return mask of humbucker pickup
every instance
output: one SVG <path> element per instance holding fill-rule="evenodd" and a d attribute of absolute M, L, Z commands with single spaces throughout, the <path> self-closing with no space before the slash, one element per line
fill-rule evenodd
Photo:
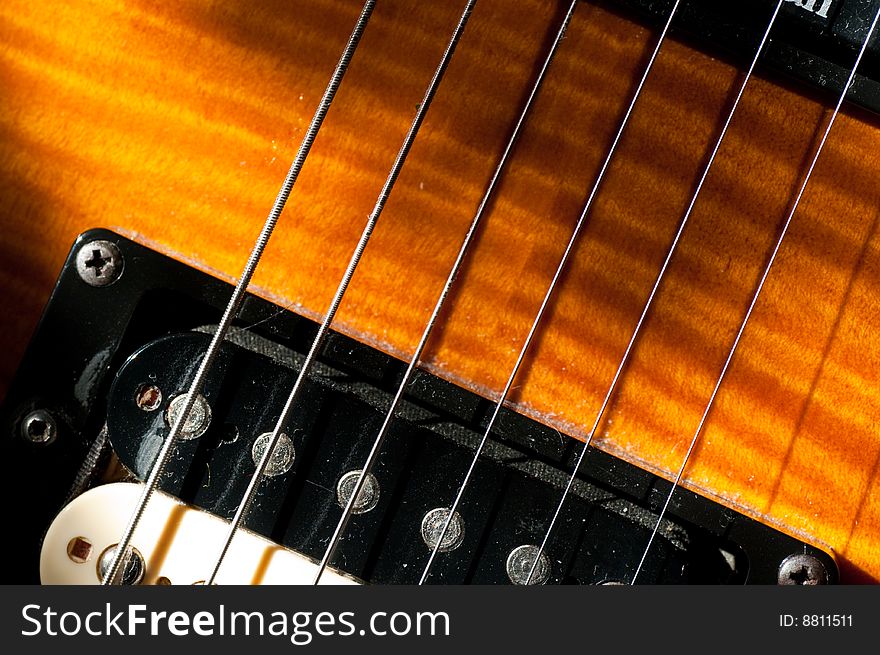
<path fill-rule="evenodd" d="M 227 284 L 111 232 L 98 230 L 81 235 L 73 249 L 0 414 L 0 454 L 6 498 L 18 498 L 7 520 L 17 529 L 10 541 L 20 565 L 3 569 L 9 582 L 38 582 L 43 548 L 43 582 L 98 582 L 95 560 L 111 546 L 125 507 L 152 464 L 231 290 Z M 187 426 L 160 481 L 157 522 L 165 536 L 134 537 L 147 568 L 141 580 L 191 584 L 203 579 L 221 541 L 208 536 L 224 532 L 259 458 L 261 437 L 272 428 L 317 328 L 315 322 L 250 295 L 204 386 L 204 405 Z M 302 405 L 276 449 L 235 548 L 253 551 L 269 569 L 259 576 L 260 562 L 226 561 L 219 580 L 297 583 L 321 556 L 351 490 L 351 478 L 364 458 L 406 366 L 400 361 L 338 333 L 332 333 L 306 386 Z M 428 373 L 420 371 L 403 404 L 332 565 L 336 581 L 415 584 L 437 538 L 438 518 L 456 490 L 492 409 L 492 402 Z M 540 540 L 582 443 L 505 408 L 459 508 L 459 520 L 443 541 L 429 583 L 518 583 L 515 558 Z M 678 489 L 639 579 L 646 583 L 784 583 L 837 581 L 834 557 L 821 549 L 687 490 Z M 668 481 L 592 448 L 547 548 L 540 582 L 586 584 L 629 581 L 671 486 Z M 125 274 L 109 287 L 85 285 L 77 273 L 77 254 L 97 239 L 114 243 L 125 266 Z M 195 553 L 180 553 L 171 516 L 181 517 L 180 530 L 205 523 Z M 813 574 L 805 580 L 781 564 L 793 555 L 810 558 Z M 156 552 L 172 545 L 165 562 L 187 562 L 170 573 L 157 565 Z M 49 439 L 34 439 L 36 412 Z"/>

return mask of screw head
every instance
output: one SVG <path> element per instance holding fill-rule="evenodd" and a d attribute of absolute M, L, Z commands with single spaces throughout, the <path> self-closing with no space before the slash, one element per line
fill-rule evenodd
<path fill-rule="evenodd" d="M 123 270 L 123 259 L 119 248 L 112 242 L 105 240 L 95 240 L 82 245 L 76 255 L 76 265 L 78 274 L 83 281 L 94 287 L 102 287 L 110 285 L 119 279 Z"/>
<path fill-rule="evenodd" d="M 140 552 L 135 548 L 131 547 L 127 560 L 122 568 L 121 574 L 117 574 L 117 581 L 121 578 L 120 583 L 123 585 L 137 585 L 143 580 L 146 568 L 144 559 Z M 118 544 L 114 544 L 104 550 L 98 560 L 96 568 L 99 580 L 103 580 L 110 568 L 115 555 Z"/>
<path fill-rule="evenodd" d="M 92 543 L 85 537 L 78 536 L 70 540 L 67 547 L 67 553 L 70 560 L 75 563 L 80 564 L 87 562 L 91 556 L 93 548 Z"/>
<path fill-rule="evenodd" d="M 274 477 L 287 473 L 292 468 L 295 457 L 295 451 L 293 443 L 289 436 L 284 433 L 280 433 L 278 439 L 266 464 L 263 474 L 269 477 Z M 258 436 L 252 447 L 252 459 L 255 465 L 258 465 L 270 443 L 272 439 L 272 432 L 267 432 Z"/>
<path fill-rule="evenodd" d="M 379 501 L 380 491 L 378 480 L 372 473 L 367 473 L 362 487 L 357 499 L 353 505 L 352 514 L 362 514 L 370 511 L 376 507 Z M 337 502 L 344 510 L 351 498 L 362 470 L 353 470 L 344 474 L 337 484 Z"/>
<path fill-rule="evenodd" d="M 210 406 L 205 398 L 199 394 L 180 430 L 179 436 L 180 440 L 190 440 L 199 438 L 206 432 L 211 422 L 212 414 Z M 172 428 L 184 410 L 188 393 L 184 393 L 172 398 L 165 412 L 165 419 L 168 427 Z"/>
<path fill-rule="evenodd" d="M 823 563 L 817 557 L 807 554 L 794 554 L 787 557 L 781 562 L 778 572 L 778 585 L 819 585 L 828 583 L 828 573 Z"/>
<path fill-rule="evenodd" d="M 433 550 L 437 545 L 441 533 L 449 515 L 449 508 L 435 508 L 425 514 L 421 526 L 421 536 L 426 545 Z M 464 523 L 460 514 L 456 510 L 453 514 L 447 530 L 438 549 L 438 552 L 449 552 L 459 547 L 464 539 Z"/>
<path fill-rule="evenodd" d="M 551 571 L 549 557 L 542 551 L 539 556 L 539 546 L 527 544 L 515 548 L 509 555 L 506 562 L 506 572 L 512 583 L 518 585 L 544 585 L 549 579 Z M 529 574 L 537 556 L 538 558 L 534 573 L 529 581 Z"/>
<path fill-rule="evenodd" d="M 138 408 L 145 412 L 152 412 L 160 407 L 163 399 L 161 389 L 155 385 L 149 384 L 145 384 L 138 389 L 135 395 L 135 402 Z"/>
<path fill-rule="evenodd" d="M 24 439 L 32 443 L 40 445 L 47 445 L 51 443 L 56 439 L 58 430 L 56 422 L 54 418 L 48 411 L 41 409 L 37 409 L 27 414 L 22 421 L 21 426 L 21 434 Z"/>

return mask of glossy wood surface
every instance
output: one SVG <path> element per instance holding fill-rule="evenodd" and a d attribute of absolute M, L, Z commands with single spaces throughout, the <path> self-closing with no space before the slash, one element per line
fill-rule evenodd
<path fill-rule="evenodd" d="M 0 8 L 0 336 L 0 393 L 7 386 L 73 238 L 87 227 L 109 226 L 229 280 L 237 277 L 361 7 L 357 0 L 161 2 L 142 0 L 5 1 Z M 878 314 L 880 307 L 880 120 L 852 109 L 836 125 L 686 474 L 686 485 L 776 526 L 833 548 L 848 582 L 880 579 L 880 418 Z M 750 84 L 602 428 L 596 445 L 667 477 L 678 468 L 827 115 L 828 102 L 761 76 Z M 530 357 L 512 398 L 519 410 L 573 435 L 584 435 L 596 413 L 740 79 L 737 67 L 671 40 L 665 45 Z M 501 389 L 657 34 L 587 1 L 578 7 L 571 27 L 425 359 L 428 369 L 491 397 Z M 337 317 L 337 328 L 403 358 L 412 352 L 567 2 L 481 0 Z M 257 292 L 312 317 L 323 315 L 464 2 L 381 0 L 254 280 Z"/>

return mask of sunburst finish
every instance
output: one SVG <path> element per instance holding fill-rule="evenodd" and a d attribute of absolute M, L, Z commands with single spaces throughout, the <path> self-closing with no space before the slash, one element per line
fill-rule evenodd
<path fill-rule="evenodd" d="M 6 310 L 0 317 L 0 393 L 6 389 L 73 237 L 86 228 L 106 225 L 228 279 L 237 277 L 361 6 L 356 0 L 282 2 L 104 0 L 34 3 L 11 0 L 0 6 L 0 288 Z M 874 116 L 849 109 L 835 126 L 685 477 L 686 486 L 834 550 L 848 582 L 880 579 L 880 418 L 878 314 L 880 309 L 880 124 Z M 750 83 L 596 443 L 601 448 L 669 477 L 678 467 L 827 116 L 830 101 L 760 75 Z M 512 399 L 518 409 L 577 437 L 589 429 L 740 79 L 738 68 L 673 40 L 665 44 Z M 491 397 L 501 389 L 657 34 L 586 1 L 580 6 L 425 359 L 426 368 Z M 416 343 L 567 2 L 481 0 L 339 312 L 336 328 L 398 356 L 408 357 Z M 381 1 L 256 276 L 255 291 L 309 316 L 323 314 L 464 2 Z"/>

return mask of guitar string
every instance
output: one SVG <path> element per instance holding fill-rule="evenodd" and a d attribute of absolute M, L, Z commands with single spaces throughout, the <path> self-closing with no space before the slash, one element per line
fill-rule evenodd
<path fill-rule="evenodd" d="M 395 416 L 398 406 L 419 362 L 442 308 L 459 273 L 469 247 L 502 174 L 543 82 L 571 21 L 576 6 L 580 0 L 573 0 L 562 22 L 530 92 L 474 216 L 441 292 L 397 390 L 367 457 L 329 543 L 320 562 L 313 584 L 318 584 L 332 557 L 353 514 L 355 504 L 364 486 L 367 474 L 371 471 L 380 452 L 390 425 Z"/>
<path fill-rule="evenodd" d="M 266 467 L 283 430 L 292 415 L 294 406 L 311 367 L 328 334 L 330 326 L 397 179 L 464 31 L 477 0 L 468 0 L 451 38 L 435 71 L 385 182 L 328 310 L 306 356 L 270 438 L 229 527 L 226 537 L 206 584 L 213 584 L 236 533 L 247 514 L 255 496 Z"/>
<path fill-rule="evenodd" d="M 117 581 L 123 562 L 129 559 L 131 540 L 170 457 L 171 453 L 203 387 L 207 376 L 216 359 L 223 341 L 234 319 L 237 315 L 251 280 L 319 131 L 355 52 L 373 11 L 375 0 L 367 0 L 364 5 L 299 148 L 246 263 L 209 345 L 190 385 L 182 410 L 174 422 L 145 482 L 144 488 L 122 537 L 117 545 L 114 556 L 102 581 L 102 585 L 109 585 Z"/>
<path fill-rule="evenodd" d="M 692 214 L 705 182 L 717 156 L 751 77 L 768 41 L 784 0 L 779 0 L 774 10 L 728 114 L 708 160 L 703 170 L 698 184 L 680 223 L 640 315 L 617 367 L 570 475 L 531 566 L 525 584 L 530 583 L 561 513 L 565 503 L 585 459 L 592 441 L 606 411 L 614 395 L 658 293 L 679 243 Z"/>
<path fill-rule="evenodd" d="M 484 448 L 539 326 L 553 294 L 566 267 L 575 245 L 622 137 L 633 113 L 636 105 L 667 36 L 680 3 L 676 1 L 670 12 L 615 135 L 611 145 L 593 185 L 540 306 L 501 394 L 495 403 L 493 412 L 452 504 L 420 578 L 419 585 L 425 583 L 445 537 L 463 497 Z"/>
<path fill-rule="evenodd" d="M 856 73 L 880 19 L 880 8 L 875 15 L 867 36 L 862 44 L 857 57 L 809 166 L 794 202 L 760 278 L 758 285 L 736 335 L 707 404 L 661 511 L 631 582 L 635 583 L 643 567 L 675 491 L 679 485 L 688 462 L 701 435 L 707 419 L 745 330 L 790 226 L 816 165 L 843 104 L 854 81 Z"/>

